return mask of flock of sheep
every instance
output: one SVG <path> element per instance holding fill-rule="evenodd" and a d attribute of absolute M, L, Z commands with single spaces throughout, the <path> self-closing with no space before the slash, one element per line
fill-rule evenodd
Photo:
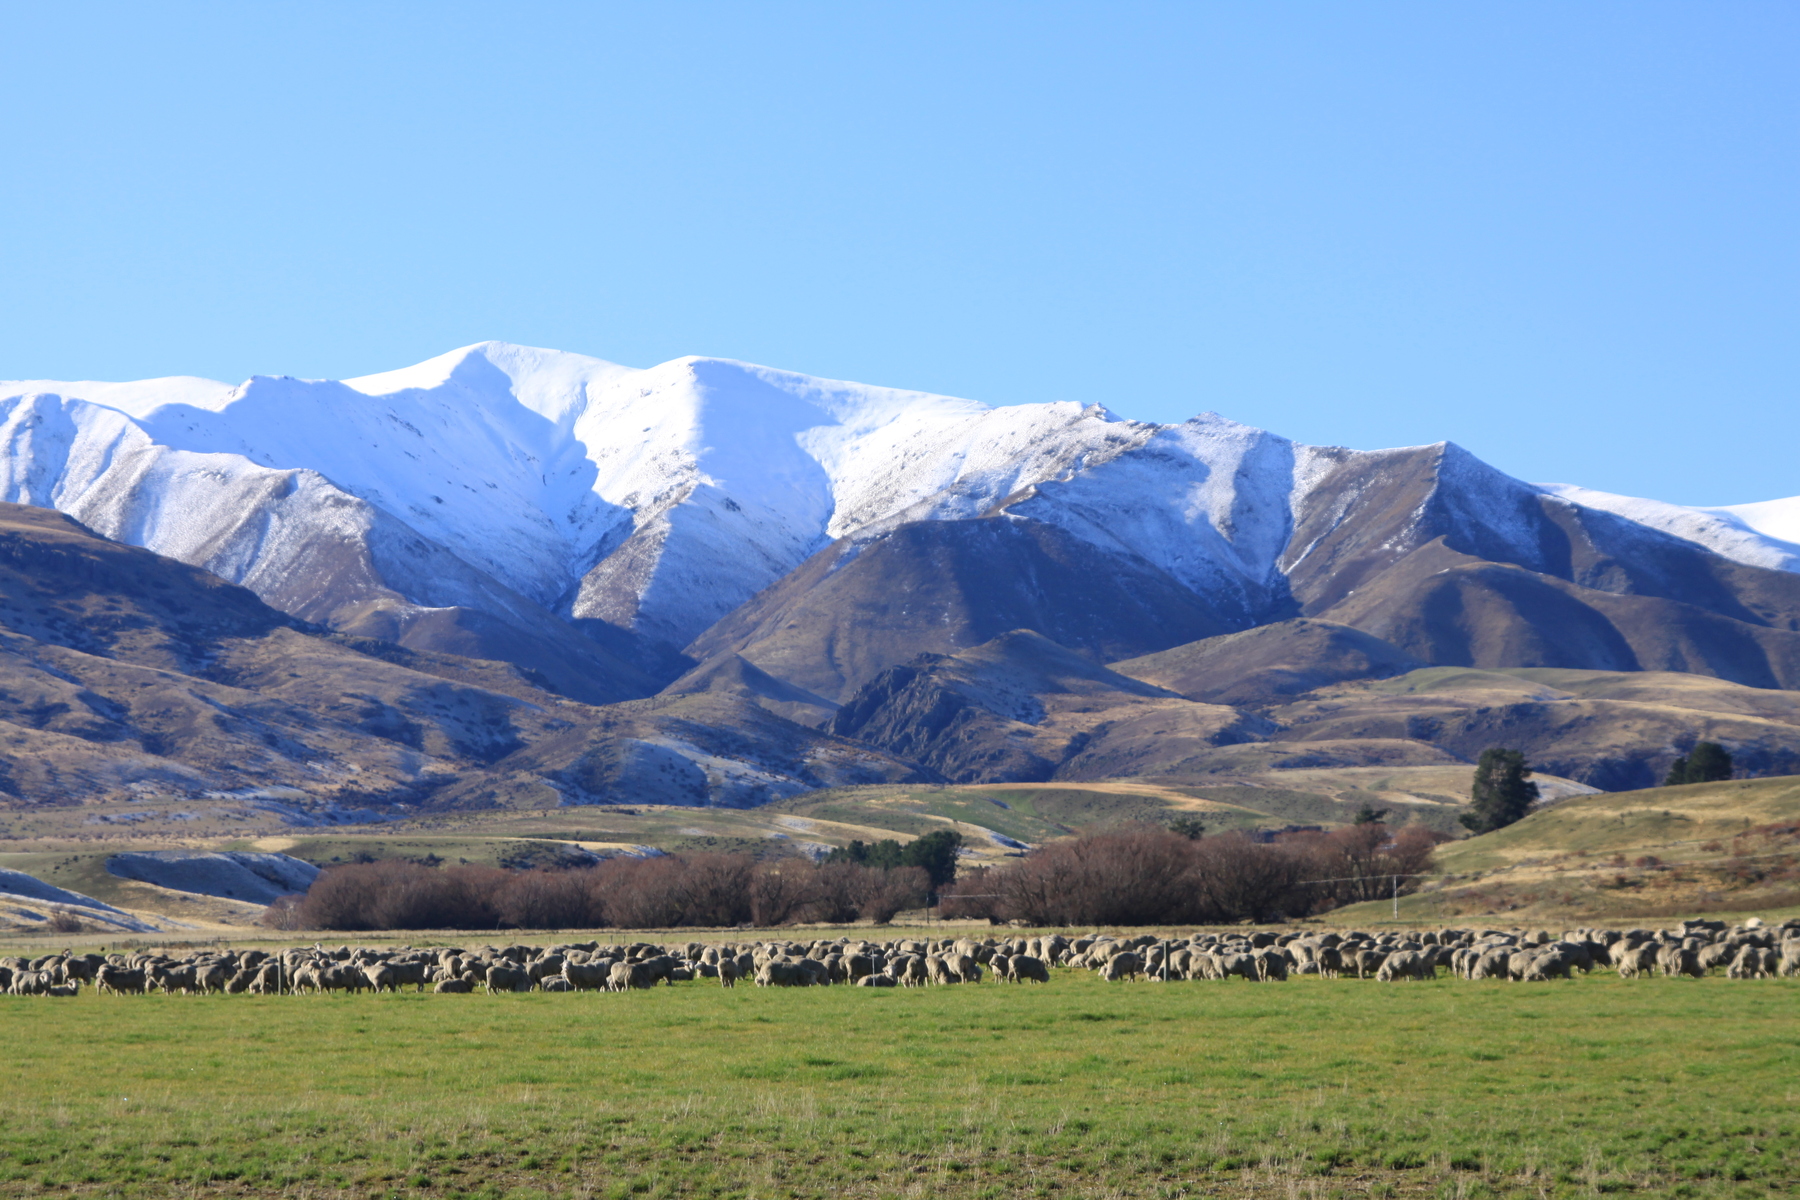
<path fill-rule="evenodd" d="M 542 947 L 518 945 L 460 949 L 294 948 L 275 954 L 259 950 L 202 951 L 179 958 L 154 953 L 74 954 L 0 960 L 0 990 L 15 995 L 75 996 L 86 983 L 105 993 L 319 993 L 429 989 L 438 993 L 631 990 L 696 979 L 715 979 L 726 988 L 743 979 L 761 986 L 853 985 L 867 987 L 994 982 L 1050 982 L 1050 966 L 1093 970 L 1105 979 L 1281 981 L 1296 973 L 1395 981 L 1433 979 L 1442 967 L 1465 979 L 1548 980 L 1607 966 L 1626 978 L 1647 974 L 1701 977 L 1719 969 L 1732 979 L 1800 975 L 1800 918 L 1777 926 L 1692 920 L 1670 930 L 1578 930 L 1565 933 L 1457 930 L 1404 934 L 1270 932 L 1124 937 L 1109 936 L 864 940 L 609 945 L 593 942 Z"/>
<path fill-rule="evenodd" d="M 1442 967 L 1461 978 L 1542 981 L 1610 967 L 1625 979 L 1656 973 L 1699 978 L 1719 969 L 1734 980 L 1800 975 L 1800 918 L 1772 927 L 1753 919 L 1734 928 L 1721 921 L 1692 920 L 1670 930 L 1573 930 L 1558 937 L 1549 932 L 1446 930 L 1420 933 L 1208 933 L 1177 940 L 1155 937 L 1076 939 L 1066 956 L 1052 959 L 1059 965 L 1096 970 L 1107 980 L 1173 980 L 1242 978 L 1251 981 L 1281 981 L 1296 973 L 1336 978 L 1348 975 L 1387 982 L 1433 979 Z"/>

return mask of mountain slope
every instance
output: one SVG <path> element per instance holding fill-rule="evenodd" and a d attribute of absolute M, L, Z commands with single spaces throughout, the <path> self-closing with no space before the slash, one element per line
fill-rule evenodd
<path fill-rule="evenodd" d="M 58 512 L 0 503 L 0 807 L 235 794 L 251 807 L 275 808 L 301 823 L 383 815 L 410 809 L 504 805 L 632 798 L 625 792 L 564 783 L 598 744 L 655 743 L 662 763 L 694 784 L 682 791 L 683 803 L 754 803 L 818 786 L 925 778 L 913 765 L 825 736 L 760 710 L 707 697 L 595 708 L 556 696 L 515 665 L 412 650 L 386 641 L 322 633 L 270 608 L 251 593 L 203 570 L 99 537 Z"/>
<path fill-rule="evenodd" d="M 1187 644 L 1134 659 L 1112 662 L 1112 671 L 1168 689 L 1190 700 L 1227 705 L 1256 705 L 1274 703 L 1338 682 L 1401 674 L 1424 665 L 1419 659 L 1360 630 L 1319 620 L 1294 619 Z"/>
<path fill-rule="evenodd" d="M 1493 744 L 1518 748 L 1538 769 L 1608 791 L 1652 786 L 1662 780 L 1673 760 L 1700 740 L 1720 741 L 1730 749 L 1739 771 L 1747 775 L 1784 775 L 1800 771 L 1800 693 L 1754 688 L 1706 677 L 1671 673 L 1542 669 L 1468 670 L 1436 666 L 1388 679 L 1327 687 L 1265 713 L 1283 728 L 1274 741 L 1297 753 L 1312 745 L 1344 746 L 1395 738 L 1416 741 L 1470 762 Z"/>
<path fill-rule="evenodd" d="M 883 672 L 925 653 L 958 654 L 1013 629 L 1027 628 L 1099 662 L 1165 651 L 1208 637 L 1306 619 L 1352 628 L 1394 647 L 1349 649 L 1348 636 L 1243 642 L 1247 675 L 1236 692 L 1183 691 L 1265 704 L 1308 684 L 1419 662 L 1476 666 L 1672 670 L 1766 687 L 1800 686 L 1800 583 L 1786 502 L 1692 511 L 1511 479 L 1450 444 L 1365 452 L 1303 445 L 1209 413 L 1168 427 L 1119 419 L 1098 405 L 1053 403 L 991 408 L 972 401 L 821 379 L 725 360 L 687 357 L 642 370 L 555 351 L 483 342 L 402 370 L 339 382 L 257 377 L 237 387 L 184 378 L 118 384 L 34 382 L 0 385 L 0 498 L 67 511 L 100 533 L 211 570 L 292 617 L 422 652 L 512 662 L 536 687 L 595 704 L 664 696 L 724 696 L 812 724 Z"/>
<path fill-rule="evenodd" d="M 836 702 L 888 668 L 924 652 L 951 653 L 983 643 L 1011 629 L 1029 629 L 1099 660 L 1120 658 L 1226 631 L 1234 626 L 1191 591 L 1149 563 L 1108 553 L 1052 524 L 1003 518 L 911 522 L 863 545 L 846 538 L 823 551 L 768 591 L 755 597 L 688 647 L 688 653 L 706 663 L 723 656 L 740 656 L 775 678 Z"/>
<path fill-rule="evenodd" d="M 1260 739 L 1276 729 L 1272 724 L 1225 707 L 1192 703 L 1160 688 L 1112 672 L 1031 631 L 1016 630 L 953 655 L 927 654 L 881 673 L 847 700 L 836 712 L 828 728 L 926 765 L 954 783 L 1112 778 L 1167 770 L 1195 752 L 1213 746 Z"/>

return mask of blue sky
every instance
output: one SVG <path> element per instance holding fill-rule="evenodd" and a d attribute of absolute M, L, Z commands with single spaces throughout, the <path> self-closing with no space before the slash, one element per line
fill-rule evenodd
<path fill-rule="evenodd" d="M 1455 440 L 1510 473 L 1701 505 L 1800 494 L 1800 70 L 1800 10 L 1788 3 L 936 4 L 902 3 L 12 5 L 0 10 L 0 377 L 127 378 L 182 373 L 236 380 L 253 373 L 341 377 L 396 367 L 487 337 L 580 351 L 638 366 L 697 353 L 1005 403 L 1068 398 L 1166 422 L 1208 409 L 1306 441 L 1367 447 Z"/>

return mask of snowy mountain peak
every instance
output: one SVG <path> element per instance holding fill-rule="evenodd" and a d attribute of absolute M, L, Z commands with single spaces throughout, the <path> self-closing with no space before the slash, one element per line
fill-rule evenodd
<path fill-rule="evenodd" d="M 1800 570 L 1800 500 L 1704 511 L 1513 480 L 1451 443 L 1371 453 L 1302 445 L 1209 411 L 1170 427 L 1121 418 L 1099 403 L 1055 402 L 994 407 L 962 398 L 827 379 L 721 358 L 683 357 L 642 370 L 583 355 L 494 341 L 465 346 L 407 368 L 339 381 L 256 376 L 238 387 L 186 376 L 119 384 L 36 381 L 0 385 L 0 498 L 61 507 L 105 532 L 250 583 L 305 569 L 368 577 L 343 594 L 361 596 L 378 583 L 420 605 L 534 603 L 571 618 L 607 621 L 679 646 L 837 537 L 874 538 L 905 522 L 977 517 L 1003 511 L 1055 524 L 1089 542 L 1146 562 L 1249 622 L 1283 603 L 1285 576 L 1353 508 L 1379 493 L 1413 514 L 1390 538 L 1394 551 L 1452 528 L 1469 529 L 1511 562 L 1534 554 L 1531 506 L 1545 493 L 1632 519 L 1753 564 Z M 1433 482 L 1409 492 L 1422 470 Z"/>

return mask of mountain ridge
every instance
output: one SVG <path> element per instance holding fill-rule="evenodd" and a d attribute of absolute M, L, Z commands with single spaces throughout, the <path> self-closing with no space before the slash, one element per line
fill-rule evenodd
<path fill-rule="evenodd" d="M 911 521 L 967 518 L 1004 511 L 1058 525 L 1096 546 L 1137 555 L 1249 624 L 1280 617 L 1294 571 L 1305 574 L 1338 505 L 1397 469 L 1415 474 L 1426 457 L 1452 463 L 1442 477 L 1479 470 L 1477 526 L 1505 540 L 1504 508 L 1556 490 L 1509 480 L 1450 443 L 1372 452 L 1308 446 L 1207 413 L 1173 426 L 1119 419 L 1100 405 L 1066 402 L 990 407 L 971 400 L 822 379 L 724 359 L 685 357 L 642 370 L 574 354 L 485 341 L 407 367 L 339 382 L 259 376 L 235 387 L 183 376 L 125 384 L 34 382 L 0 384 L 0 499 L 63 508 L 105 534 L 210 568 L 292 612 L 298 602 L 271 580 L 298 573 L 296 554 L 340 582 L 319 594 L 389 592 L 392 603 L 477 609 L 513 621 L 528 605 L 564 622 L 599 622 L 677 648 L 838 538 L 873 538 Z M 1697 517 L 1688 527 L 1626 516 L 1634 524 L 1755 565 L 1793 567 L 1783 543 L 1742 523 L 1731 540 Z M 1417 501 L 1444 503 L 1435 487 Z"/>
<path fill-rule="evenodd" d="M 1441 763 L 1467 747 L 1413 736 L 1385 716 L 1338 740 L 1264 724 L 1319 691 L 1430 667 L 1676 672 L 1765 689 L 1800 688 L 1800 566 L 1785 500 L 1702 511 L 1511 478 L 1452 442 L 1369 451 L 1305 445 L 1209 412 L 1169 426 L 1123 419 L 1099 404 L 1060 402 L 1006 406 L 800 375 L 732 360 L 688 356 L 642 370 L 579 355 L 488 341 L 394 371 L 338 381 L 259 376 L 234 387 L 184 376 L 125 384 L 0 383 L 0 500 L 65 513 L 87 531 L 242 585 L 288 625 L 248 650 L 260 688 L 289 691 L 269 656 L 294 653 L 330 678 L 367 677 L 369 701 L 307 695 L 308 712 L 267 709 L 283 730 L 322 719 L 387 741 L 380 794 L 445 805 L 614 801 L 646 789 L 675 803 L 757 804 L 815 780 L 1085 778 L 1149 771 L 1217 772 L 1236 762 Z M 580 715 L 567 729 L 508 718 L 489 740 L 435 721 L 421 675 L 493 682 Z M 1117 692 L 1102 720 L 1024 662 L 1047 655 L 1174 689 L 1163 699 Z M 1003 674 L 1055 717 L 1041 727 L 983 699 Z M 401 677 L 324 653 L 317 638 L 393 649 Z M 1669 749 L 1639 737 L 1606 777 L 1635 780 Z M 1786 737 L 1744 724 L 1765 762 L 1788 762 Z M 954 711 L 955 731 L 925 729 L 927 714 Z M 442 769 L 405 765 L 428 742 Z"/>

